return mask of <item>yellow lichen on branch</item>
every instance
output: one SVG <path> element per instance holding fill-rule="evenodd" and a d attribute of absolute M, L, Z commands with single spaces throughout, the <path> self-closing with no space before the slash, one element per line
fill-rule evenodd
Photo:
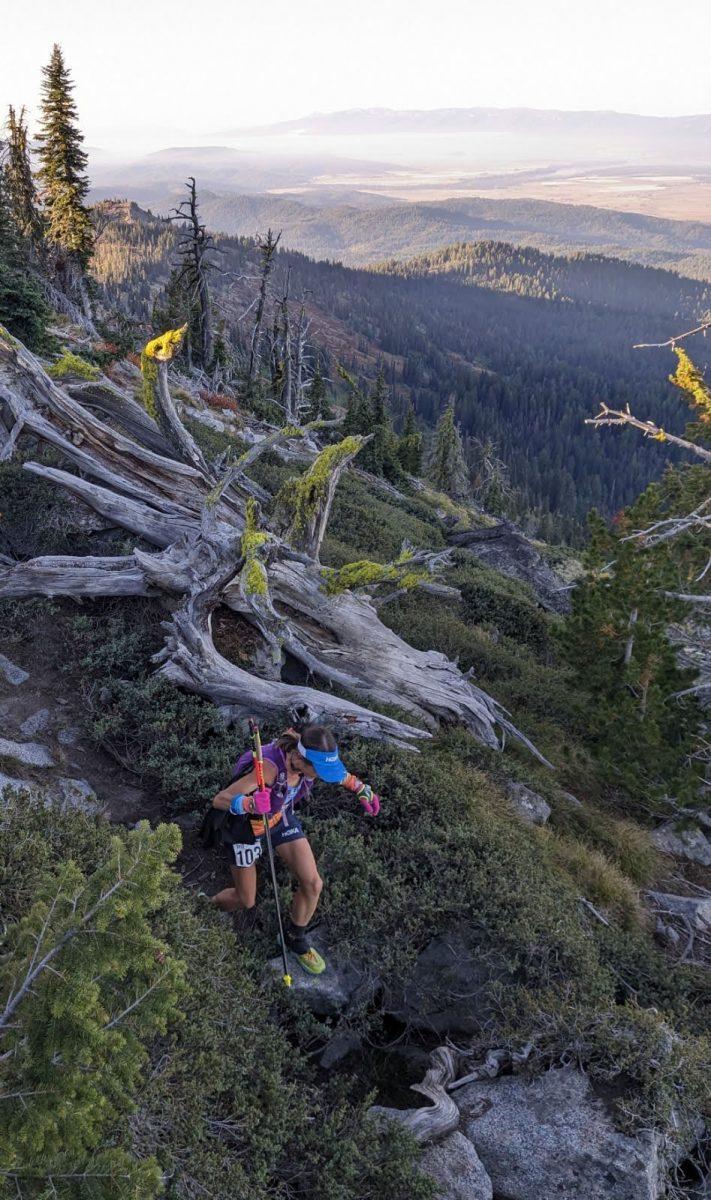
<path fill-rule="evenodd" d="M 393 562 L 386 564 L 377 563 L 370 560 L 361 560 L 346 564 L 339 569 L 325 568 L 323 574 L 327 594 L 334 595 L 342 592 L 377 586 L 386 583 L 395 585 L 399 589 L 408 590 L 429 579 L 428 573 L 414 570 L 410 564 L 411 554 L 405 553 Z"/>
<path fill-rule="evenodd" d="M 188 328 L 187 323 L 180 327 L 173 330 L 169 330 L 148 342 L 145 347 L 143 353 L 146 358 L 162 361 L 171 361 L 179 351 Z"/>
<path fill-rule="evenodd" d="M 159 419 L 159 408 L 156 398 L 156 391 L 158 384 L 158 362 L 170 362 L 178 352 L 188 327 L 184 325 L 176 329 L 167 331 L 158 337 L 149 341 L 144 348 L 141 357 L 142 389 L 142 402 L 147 413 L 155 420 Z"/>
<path fill-rule="evenodd" d="M 686 432 L 689 437 L 706 439 L 711 432 L 711 392 L 702 375 L 683 348 L 674 345 L 674 351 L 677 357 L 677 367 L 674 375 L 669 376 L 670 382 L 685 393 L 692 408 L 696 410 L 697 421 L 687 428 Z"/>
<path fill-rule="evenodd" d="M 259 529 L 257 522 L 257 506 L 255 500 L 251 499 L 247 501 L 246 512 L 246 522 L 241 541 L 241 549 L 244 560 L 241 576 L 242 587 L 246 595 L 268 596 L 268 581 L 266 568 L 260 557 L 261 550 L 269 540 L 269 534 Z"/>
<path fill-rule="evenodd" d="M 301 478 L 289 480 L 281 489 L 277 497 L 277 505 L 290 516 L 292 533 L 299 535 L 305 531 L 310 524 L 318 518 L 320 507 L 326 503 L 331 482 L 333 475 L 344 462 L 359 451 L 364 442 L 362 436 L 352 435 L 335 444 L 324 449 Z"/>

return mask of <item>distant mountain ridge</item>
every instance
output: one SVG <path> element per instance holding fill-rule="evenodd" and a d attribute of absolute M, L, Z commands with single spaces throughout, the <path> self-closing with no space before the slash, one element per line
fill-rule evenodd
<path fill-rule="evenodd" d="M 703 138 L 711 136 L 711 114 L 665 117 L 616 112 L 611 110 L 586 110 L 574 111 L 550 109 L 473 107 L 469 108 L 444 108 L 429 110 L 397 110 L 380 107 L 350 109 L 325 113 L 316 112 L 300 118 L 266 125 L 232 130 L 231 133 L 276 134 L 299 132 L 332 134 L 507 132 L 557 132 L 561 134 L 596 134 L 600 132 L 623 136 L 646 134 Z"/>

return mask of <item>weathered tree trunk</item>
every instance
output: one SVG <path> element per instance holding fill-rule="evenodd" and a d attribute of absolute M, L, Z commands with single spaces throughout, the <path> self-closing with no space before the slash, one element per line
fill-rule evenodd
<path fill-rule="evenodd" d="M 439 720 L 460 721 L 487 746 L 500 747 L 496 726 L 530 744 L 493 700 L 478 689 L 443 654 L 415 650 L 382 624 L 369 597 L 350 594 L 326 595 L 317 559 L 338 477 L 360 447 L 358 438 L 325 450 L 297 484 L 305 523 L 294 547 L 272 532 L 266 540 L 262 565 L 268 585 L 265 597 L 251 592 L 241 574 L 245 559 L 246 495 L 243 472 L 262 448 L 291 436 L 282 430 L 253 448 L 217 483 L 179 433 L 180 419 L 175 409 L 166 409 L 189 463 L 162 455 L 140 444 L 141 422 L 135 422 L 136 438 L 130 438 L 108 426 L 49 378 L 35 358 L 0 326 L 0 407 L 6 428 L 8 420 L 59 449 L 67 469 L 29 462 L 26 468 L 73 492 L 102 515 L 158 547 L 149 553 L 137 549 L 127 558 L 49 556 L 26 563 L 0 563 L 0 596 L 61 595 L 165 595 L 186 597 L 167 625 L 160 671 L 175 682 L 235 710 L 282 720 L 285 714 L 316 715 L 339 728 L 412 746 L 430 736 L 428 730 Z M 259 632 L 272 665 L 287 652 L 303 665 L 305 675 L 364 698 L 362 705 L 308 686 L 298 686 L 241 669 L 224 658 L 213 645 L 210 613 L 221 602 L 241 613 Z M 396 721 L 368 708 L 368 700 L 408 709 L 418 725 Z"/>
<path fill-rule="evenodd" d="M 216 249 L 212 238 L 207 232 L 205 225 L 199 219 L 195 177 L 188 177 L 188 198 L 180 203 L 168 220 L 184 222 L 188 229 L 179 242 L 183 263 L 179 278 L 187 278 L 189 286 L 197 300 L 200 341 L 200 364 L 205 371 L 212 370 L 214 351 L 211 304 L 208 281 L 208 273 L 216 265 L 210 260 L 209 252 Z"/>
<path fill-rule="evenodd" d="M 261 364 L 261 347 L 262 327 L 266 302 L 268 283 L 281 234 L 275 237 L 269 228 L 266 238 L 258 243 L 261 254 L 261 266 L 259 296 L 251 340 L 248 370 L 248 382 L 251 387 L 256 380 Z"/>
<path fill-rule="evenodd" d="M 168 364 L 179 350 L 187 329 L 186 325 L 178 329 L 167 332 L 147 343 L 142 358 L 142 370 L 147 406 L 156 419 L 165 436 L 179 456 L 191 464 L 206 477 L 211 476 L 201 450 L 180 419 L 168 385 Z"/>
<path fill-rule="evenodd" d="M 302 478 L 294 484 L 292 502 L 293 514 L 287 536 L 290 544 L 318 563 L 320 551 L 337 486 L 343 472 L 370 438 L 358 435 L 347 438 L 323 452 Z"/>
<path fill-rule="evenodd" d="M 430 1054 L 430 1066 L 422 1083 L 413 1085 L 411 1089 L 431 1100 L 432 1104 L 418 1109 L 406 1110 L 374 1106 L 369 1111 L 372 1116 L 394 1120 L 406 1127 L 421 1145 L 441 1138 L 458 1128 L 460 1117 L 458 1107 L 447 1091 L 447 1086 L 454 1078 L 456 1066 L 456 1054 L 450 1047 L 440 1046 Z"/>

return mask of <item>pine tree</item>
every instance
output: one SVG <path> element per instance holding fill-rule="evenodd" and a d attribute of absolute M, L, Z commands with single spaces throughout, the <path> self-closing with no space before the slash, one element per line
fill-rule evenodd
<path fill-rule="evenodd" d="M 303 417 L 306 422 L 318 420 L 333 420 L 333 412 L 329 404 L 327 391 L 321 368 L 320 359 L 317 359 L 315 370 L 308 392 L 308 406 Z"/>
<path fill-rule="evenodd" d="M 344 436 L 349 436 L 353 434 L 361 434 L 366 435 L 372 432 L 372 407 L 370 401 L 353 377 L 343 367 L 338 365 L 338 375 L 347 383 L 348 391 L 345 415 L 342 428 Z M 362 462 L 363 456 L 361 452 L 358 463 Z"/>
<path fill-rule="evenodd" d="M 0 966 L 0 1032 L 3 1048 L 3 1092 L 23 1096 L 20 1104 L 4 1106 L 0 1159 L 0 1173 L 33 1180 L 30 1195 L 75 1195 L 60 1183 L 61 1194 L 51 1185 L 51 1178 L 87 1177 L 79 1192 L 103 1200 L 156 1195 L 160 1177 L 155 1158 L 140 1163 L 112 1139 L 97 1150 L 105 1129 L 131 1107 L 146 1057 L 145 1042 L 157 1033 L 165 1033 L 168 1020 L 175 1017 L 185 969 L 151 928 L 151 917 L 167 901 L 173 884 L 168 865 L 181 847 L 177 827 L 163 824 L 153 831 L 145 821 L 126 834 L 116 834 L 92 871 L 85 873 L 70 857 L 52 874 L 45 869 L 38 877 L 35 899 L 20 920 L 5 928 Z"/>
<path fill-rule="evenodd" d="M 77 125 L 77 111 L 72 95 L 74 87 L 60 47 L 55 43 L 48 66 L 43 69 L 41 132 L 37 136 L 40 164 L 39 177 L 47 239 L 54 251 L 57 274 L 63 289 L 67 295 L 78 298 L 89 316 L 84 277 L 93 252 L 94 236 L 90 214 L 85 202 L 89 187 L 86 171 L 88 159 L 82 147 L 83 137 Z"/>
<path fill-rule="evenodd" d="M 590 543 L 585 557 L 586 577 L 573 591 L 572 610 L 562 634 L 562 648 L 589 697 L 586 718 L 587 737 L 611 783 L 620 785 L 633 795 L 647 796 L 672 788 L 677 796 L 693 781 L 687 762 L 699 715 L 695 701 L 687 696 L 671 703 L 669 698 L 689 685 L 691 676 L 677 665 L 676 651 L 667 637 L 667 628 L 683 616 L 685 607 L 666 593 L 686 589 L 699 564 L 687 545 L 670 541 L 645 549 L 629 534 L 669 515 L 672 510 L 688 511 L 687 505 L 699 490 L 701 472 L 684 475 L 673 472 L 660 483 L 652 485 L 609 526 L 595 510 L 589 515 Z"/>
<path fill-rule="evenodd" d="M 11 105 L 8 111 L 8 133 L 6 158 L 4 167 L 8 202 L 15 226 L 20 236 L 27 244 L 36 258 L 40 258 L 44 234 L 44 223 L 39 210 L 38 198 L 31 167 L 28 145 L 28 134 L 24 108 L 17 114 Z"/>
<path fill-rule="evenodd" d="M 462 499 L 470 493 L 469 471 L 466 464 L 461 436 L 455 421 L 454 406 L 451 402 L 440 417 L 435 433 L 434 444 L 426 475 L 436 490 L 443 492 L 455 499 Z"/>
<path fill-rule="evenodd" d="M 353 435 L 357 433 L 359 424 L 358 415 L 358 397 L 356 391 L 350 391 L 346 400 L 345 414 L 342 424 L 342 432 L 344 437 Z"/>
<path fill-rule="evenodd" d="M 359 465 L 362 469 L 379 476 L 384 474 L 388 422 L 386 411 L 386 386 L 382 368 L 378 373 L 375 384 L 362 409 L 361 427 L 357 432 L 372 435 L 370 441 L 359 454 Z"/>
<path fill-rule="evenodd" d="M 388 392 L 382 367 L 378 373 L 374 386 L 369 396 L 361 396 L 358 414 L 359 433 L 371 435 L 371 439 L 359 456 L 359 465 L 365 470 L 375 475 L 382 476 L 395 483 L 402 479 L 402 470 L 398 455 L 398 443 L 393 428 L 387 402 Z"/>
<path fill-rule="evenodd" d="M 8 198 L 5 169 L 0 168 L 0 322 L 32 350 L 39 351 L 45 348 L 47 340 L 46 328 L 49 317 L 49 311 L 31 270 L 26 246 L 21 240 L 13 219 Z"/>
<path fill-rule="evenodd" d="M 410 401 L 406 415 L 404 427 L 397 448 L 397 452 L 400 464 L 407 473 L 416 476 L 420 475 L 422 467 L 423 437 L 417 426 L 414 408 Z"/>

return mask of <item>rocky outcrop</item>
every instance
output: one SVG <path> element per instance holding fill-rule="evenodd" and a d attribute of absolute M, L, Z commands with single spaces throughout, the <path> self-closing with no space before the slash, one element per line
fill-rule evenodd
<path fill-rule="evenodd" d="M 669 822 L 652 832 L 651 837 L 653 844 L 662 852 L 679 857 L 683 857 L 706 867 L 711 866 L 711 841 L 704 830 L 698 825 L 690 825 L 686 827 L 677 826 L 674 822 Z"/>
<path fill-rule="evenodd" d="M 663 1191 L 664 1166 L 658 1139 L 652 1133 L 629 1137 L 616 1129 L 607 1106 L 595 1096 L 587 1077 L 574 1068 L 552 1070 L 532 1081 L 518 1075 L 468 1084 L 456 1093 L 461 1115 L 461 1131 L 471 1140 L 493 1184 L 494 1194 L 512 1200 L 658 1200 Z"/>
<path fill-rule="evenodd" d="M 92 815 L 105 812 L 106 807 L 98 798 L 92 786 L 85 779 L 59 777 L 53 778 L 47 783 L 39 784 L 34 780 L 16 778 L 0 772 L 0 805 L 4 791 L 15 793 L 25 792 L 44 801 L 45 807 L 56 806 L 63 809 L 69 808 L 78 809 Z"/>
<path fill-rule="evenodd" d="M 287 958 L 292 981 L 291 989 L 303 1005 L 316 1015 L 325 1018 L 335 1018 L 348 1009 L 362 994 L 369 985 L 364 974 L 349 963 L 341 962 L 321 935 L 310 937 L 311 943 L 327 961 L 327 970 L 319 976 L 313 976 L 304 971 L 295 955 L 289 952 Z M 282 959 L 280 954 L 268 963 L 268 973 L 280 980 L 284 974 Z"/>
<path fill-rule="evenodd" d="M 656 912 L 681 919 L 697 930 L 711 930 L 711 896 L 683 896 L 653 891 L 648 891 L 648 895 L 652 906 Z"/>
<path fill-rule="evenodd" d="M 33 742 L 20 743 L 9 739 L 0 738 L 0 758 L 12 759 L 26 766 L 39 767 L 53 767 L 54 759 L 47 747 L 41 744 Z"/>
<path fill-rule="evenodd" d="M 517 812 L 527 823 L 535 825 L 544 825 L 548 820 L 551 814 L 551 808 L 543 798 L 537 793 L 523 784 L 516 782 L 510 782 L 507 787 L 507 796 Z"/>
<path fill-rule="evenodd" d="M 42 708 L 30 715 L 20 726 L 20 732 L 26 737 L 33 737 L 47 729 L 51 720 L 49 708 Z"/>
<path fill-rule="evenodd" d="M 0 673 L 8 683 L 14 686 L 18 686 L 29 679 L 29 675 L 27 671 L 15 664 L 4 655 L 0 654 Z"/>
<path fill-rule="evenodd" d="M 493 527 L 451 532 L 447 538 L 450 544 L 467 550 L 478 559 L 506 576 L 520 580 L 530 586 L 543 607 L 553 612 L 564 613 L 570 609 L 570 587 L 550 566 L 530 539 L 507 521 Z"/>
<path fill-rule="evenodd" d="M 471 1141 L 458 1130 L 450 1134 L 441 1141 L 428 1147 L 419 1163 L 422 1172 L 430 1176 L 438 1184 L 437 1200 L 492 1200 L 493 1194 L 492 1183 Z"/>
<path fill-rule="evenodd" d="M 433 939 L 419 955 L 408 984 L 387 998 L 385 1006 L 389 1014 L 411 1029 L 453 1037 L 479 1032 L 490 1015 L 488 988 L 492 981 L 503 977 L 506 968 L 492 960 L 491 955 L 483 957 L 480 946 L 469 937 L 464 929 L 454 928 L 448 933 Z"/>

